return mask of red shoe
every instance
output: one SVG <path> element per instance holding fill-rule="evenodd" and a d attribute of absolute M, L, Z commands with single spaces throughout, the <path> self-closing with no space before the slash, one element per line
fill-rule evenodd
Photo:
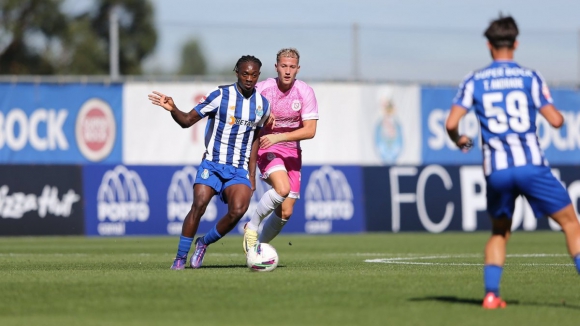
<path fill-rule="evenodd" d="M 502 309 L 506 307 L 507 303 L 500 298 L 502 297 L 496 297 L 494 293 L 490 292 L 485 297 L 483 301 L 482 307 L 485 309 L 496 309 L 500 308 Z"/>

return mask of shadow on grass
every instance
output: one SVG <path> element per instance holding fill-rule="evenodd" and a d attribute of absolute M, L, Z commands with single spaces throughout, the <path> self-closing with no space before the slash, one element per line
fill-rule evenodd
<path fill-rule="evenodd" d="M 199 268 L 202 269 L 231 269 L 242 268 L 246 269 L 248 268 L 247 265 L 243 264 L 233 264 L 229 265 L 203 265 Z M 277 268 L 284 268 L 286 267 L 282 265 L 278 265 Z M 190 269 L 192 268 L 188 266 L 186 268 Z"/>
<path fill-rule="evenodd" d="M 456 304 L 463 304 L 481 306 L 482 302 L 482 299 L 464 298 L 460 298 L 453 296 L 429 296 L 421 298 L 411 298 L 407 301 L 421 302 L 419 301 L 435 301 Z M 505 300 L 509 307 L 510 305 L 523 306 L 533 306 L 544 307 L 563 308 L 576 310 L 580 310 L 580 306 L 572 304 L 567 304 L 564 300 L 560 303 L 525 302 L 521 302 L 517 300 Z"/>

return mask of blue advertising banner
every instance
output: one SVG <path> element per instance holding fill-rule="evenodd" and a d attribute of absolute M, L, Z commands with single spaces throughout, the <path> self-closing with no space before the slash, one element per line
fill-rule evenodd
<path fill-rule="evenodd" d="M 116 236 L 127 235 L 180 235 L 183 221 L 193 202 L 193 185 L 197 171 L 194 166 L 156 166 L 88 165 L 83 167 L 83 173 L 85 201 L 86 235 Z M 365 231 L 362 189 L 362 169 L 358 167 L 339 167 L 323 166 L 321 167 L 304 167 L 302 172 L 303 190 L 295 206 L 293 215 L 283 232 L 288 233 L 302 233 L 361 232 Z M 198 234 L 206 233 L 227 211 L 227 207 L 216 195 L 209 204 L 199 224 Z M 262 181 L 259 181 L 248 210 L 233 233 L 243 234 L 243 226 L 249 219 L 262 195 L 270 187 Z"/>
<path fill-rule="evenodd" d="M 193 201 L 193 184 L 197 170 L 191 166 L 155 166 L 90 165 L 83 167 L 84 191 L 85 191 L 86 235 L 116 236 L 125 235 L 157 235 L 180 234 L 183 220 L 189 211 Z M 218 212 L 216 204 L 218 198 L 214 197 L 202 218 L 198 232 L 205 233 L 212 227 L 216 220 Z"/>
<path fill-rule="evenodd" d="M 356 233 L 365 231 L 365 211 L 363 199 L 362 168 L 357 166 L 303 166 L 301 173 L 301 189 L 300 198 L 295 203 L 292 216 L 287 224 L 283 227 L 282 233 L 300 233 L 315 234 L 338 233 Z M 243 235 L 243 226 L 248 221 L 263 193 L 271 188 L 265 182 L 259 182 L 247 212 L 233 232 Z M 225 208 L 218 202 L 219 217 L 226 213 Z M 259 227 L 264 227 L 265 219 Z"/>
<path fill-rule="evenodd" d="M 474 139 L 474 147 L 469 153 L 460 152 L 446 134 L 445 123 L 452 101 L 458 89 L 451 87 L 441 87 L 423 86 L 421 90 L 422 131 L 422 164 L 480 164 L 482 160 L 481 147 L 479 143 L 479 123 L 474 113 L 470 112 L 464 117 L 460 126 L 460 132 Z M 541 147 L 544 151 L 548 160 L 553 164 L 577 164 L 580 160 L 580 92 L 572 89 L 552 89 L 551 93 L 555 106 L 563 113 L 565 120 L 565 125 L 559 129 L 554 129 L 542 118 L 538 118 L 538 134 Z"/>
<path fill-rule="evenodd" d="M 362 168 L 357 166 L 326 166 L 305 166 L 302 170 L 302 177 L 301 198 L 296 201 L 292 217 L 283 229 L 283 233 L 303 233 L 314 234 L 337 233 L 356 233 L 365 231 L 365 211 L 363 199 Z"/>
<path fill-rule="evenodd" d="M 447 231 L 465 231 L 490 230 L 491 224 L 486 209 L 485 180 L 481 166 L 451 166 L 429 165 L 419 166 L 367 167 L 363 168 L 367 231 L 388 231 L 392 232 L 413 231 L 425 231 L 436 233 Z M 517 200 L 511 229 L 520 229 L 530 231 L 541 229 L 559 230 L 559 226 L 550 219 L 536 218 L 526 200 L 521 197 Z M 567 189 L 578 214 L 578 206 L 580 198 L 580 169 L 572 166 L 557 166 L 552 168 L 553 173 Z"/>
<path fill-rule="evenodd" d="M 12 84 L 0 84 L 0 163 L 55 164 L 83 164 L 97 162 L 114 164 L 122 161 L 121 137 L 122 115 L 122 84 L 105 85 L 83 84 L 34 84 L 30 83 Z"/>

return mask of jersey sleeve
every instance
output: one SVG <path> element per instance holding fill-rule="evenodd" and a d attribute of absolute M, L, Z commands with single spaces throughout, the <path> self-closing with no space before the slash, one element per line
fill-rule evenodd
<path fill-rule="evenodd" d="M 302 120 L 318 120 L 319 118 L 317 101 L 313 90 L 311 87 L 307 87 L 304 95 L 303 102 L 303 106 L 301 112 L 301 116 Z"/>
<path fill-rule="evenodd" d="M 539 109 L 546 105 L 553 103 L 549 89 L 547 85 L 542 76 L 538 72 L 534 72 L 532 81 L 531 92 L 532 98 L 534 102 L 536 109 Z"/>
<path fill-rule="evenodd" d="M 453 105 L 457 105 L 462 107 L 468 110 L 472 107 L 473 103 L 474 85 L 473 77 L 473 73 L 469 73 L 460 84 L 456 95 L 453 100 Z"/>
<path fill-rule="evenodd" d="M 202 99 L 194 108 L 194 109 L 202 118 L 216 113 L 219 107 L 221 100 L 222 95 L 221 88 L 217 88 L 206 95 Z"/>

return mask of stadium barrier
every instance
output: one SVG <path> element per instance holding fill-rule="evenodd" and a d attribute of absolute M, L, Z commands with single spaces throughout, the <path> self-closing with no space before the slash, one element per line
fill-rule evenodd
<path fill-rule="evenodd" d="M 100 165 L 73 166 L 61 165 L 2 165 L 0 169 L 0 235 L 69 235 L 110 236 L 139 235 L 180 235 L 182 222 L 193 202 L 193 184 L 197 171 L 196 166 L 146 166 Z M 486 213 L 485 180 L 480 166 L 444 166 L 438 165 L 373 167 L 324 165 L 320 166 L 304 166 L 301 197 L 296 203 L 292 220 L 282 232 L 314 234 L 339 233 L 424 231 L 434 233 L 449 231 L 470 231 L 489 230 L 490 224 Z M 560 230 L 550 219 L 536 219 L 526 201 L 520 197 L 517 202 L 513 228 L 527 230 Z M 580 169 L 574 166 L 555 166 L 552 170 L 566 188 L 577 212 L 580 198 Z M 198 233 L 206 233 L 228 208 L 214 196 L 201 220 Z M 260 179 L 247 212 L 233 232 L 240 235 L 259 199 L 269 187 Z"/>
<path fill-rule="evenodd" d="M 147 93 L 156 90 L 172 95 L 182 110 L 190 109 L 217 84 L 204 82 L 151 83 L 145 82 L 128 82 L 121 84 L 43 83 L 0 83 L 0 234 L 81 234 L 94 235 L 179 234 L 182 221 L 192 202 L 192 185 L 204 148 L 205 121 L 187 130 L 180 129 L 166 111 L 152 105 L 147 99 Z M 310 83 L 317 95 L 320 113 L 316 138 L 302 143 L 304 163 L 301 198 L 296 204 L 292 222 L 287 225 L 284 232 L 315 233 L 381 231 L 472 231 L 490 228 L 485 209 L 480 144 L 467 154 L 460 152 L 447 137 L 444 124 L 456 88 L 446 86 L 346 83 Z M 566 184 L 576 208 L 578 201 L 577 165 L 580 160 L 580 91 L 556 87 L 551 94 L 567 121 L 561 130 L 550 128 L 542 118 L 538 119 L 540 144 L 561 180 Z M 525 230 L 558 229 L 552 222 L 532 219 L 528 205 L 519 204 L 514 226 Z M 199 233 L 206 232 L 225 211 L 225 205 L 215 198 L 210 204 L 200 225 Z M 460 126 L 460 131 L 477 139 L 479 131 L 477 120 L 470 112 Z M 260 182 L 247 212 L 252 212 L 258 200 L 268 186 Z M 234 232 L 240 233 L 244 223 L 249 219 L 248 213 Z"/>
<path fill-rule="evenodd" d="M 148 235 L 180 235 L 182 223 L 191 206 L 193 199 L 192 187 L 198 169 L 194 166 L 157 166 L 91 165 L 83 167 L 85 213 L 86 219 L 86 234 L 93 236 Z M 296 204 L 292 220 L 283 231 L 291 233 L 365 232 L 364 219 L 365 214 L 363 202 L 362 168 L 347 166 L 305 166 L 302 172 L 303 184 L 301 198 Z M 198 232 L 205 233 L 226 213 L 228 207 L 215 196 L 212 200 L 200 222 Z M 263 193 L 270 187 L 260 180 L 247 212 L 233 232 L 242 234 L 244 224 L 249 220 L 250 216 Z"/>

